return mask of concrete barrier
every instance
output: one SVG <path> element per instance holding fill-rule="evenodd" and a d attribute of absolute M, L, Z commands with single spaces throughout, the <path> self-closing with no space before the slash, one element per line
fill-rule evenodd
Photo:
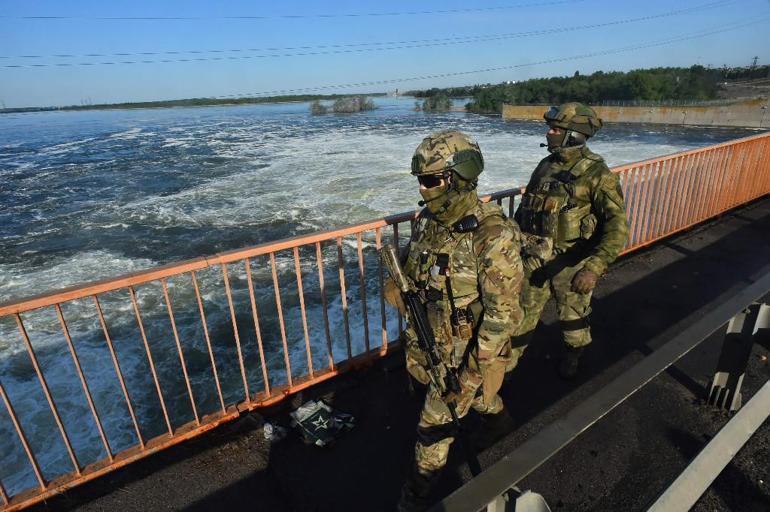
<path fill-rule="evenodd" d="M 770 114 L 768 110 L 770 102 L 767 97 L 716 106 L 668 106 L 646 107 L 614 106 L 592 106 L 599 116 L 606 122 L 644 123 L 678 125 L 719 126 L 758 128 L 770 128 Z M 503 104 L 503 120 L 543 120 L 543 114 L 549 106 L 543 105 L 515 105 Z"/>

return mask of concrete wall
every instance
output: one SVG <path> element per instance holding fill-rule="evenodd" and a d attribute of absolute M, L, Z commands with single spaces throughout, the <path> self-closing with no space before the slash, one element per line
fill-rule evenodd
<path fill-rule="evenodd" d="M 726 126 L 760 128 L 770 128 L 770 100 L 765 98 L 717 106 L 665 107 L 606 107 L 600 106 L 592 107 L 605 122 L 649 123 L 660 124 L 711 126 Z M 517 106 L 504 104 L 503 109 L 503 120 L 535 120 L 542 121 L 542 116 L 549 106 Z"/>

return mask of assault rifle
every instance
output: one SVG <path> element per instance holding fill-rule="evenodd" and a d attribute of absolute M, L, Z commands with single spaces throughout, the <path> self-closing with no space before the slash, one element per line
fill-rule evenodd
<path fill-rule="evenodd" d="M 428 373 L 433 384 L 444 398 L 451 393 L 459 394 L 461 390 L 460 384 L 456 372 L 448 367 L 441 359 L 432 329 L 428 321 L 425 308 L 417 292 L 413 291 L 405 277 L 394 247 L 388 244 L 382 251 L 382 259 L 391 277 L 401 291 L 402 298 L 407 309 L 411 326 L 416 334 L 419 348 L 425 355 L 428 362 Z M 452 421 L 460 442 L 463 446 L 469 468 L 473 476 L 477 476 L 481 471 L 480 464 L 460 423 L 457 413 L 455 398 L 446 402 Z"/>

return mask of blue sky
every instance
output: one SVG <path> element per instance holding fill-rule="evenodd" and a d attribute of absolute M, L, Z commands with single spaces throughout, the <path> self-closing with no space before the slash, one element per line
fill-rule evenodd
<path fill-rule="evenodd" d="M 240 95 L 285 90 L 465 72 L 480 69 L 514 67 L 485 72 L 330 90 L 322 92 L 368 92 L 485 83 L 606 70 L 623 70 L 658 66 L 721 65 L 748 65 L 756 54 L 761 64 L 769 62 L 770 34 L 761 18 L 770 16 L 770 0 L 609 1 L 605 0 L 505 0 L 476 2 L 445 0 L 370 2 L 359 1 L 265 2 L 234 0 L 226 2 L 136 0 L 131 2 L 77 1 L 0 1 L 0 100 L 6 107 L 78 104 L 87 99 L 94 103 Z M 756 23 L 704 37 L 630 51 L 550 63 L 539 62 L 647 44 L 751 22 Z M 114 56 L 106 54 L 184 51 L 239 50 L 216 53 Z M 80 66 L 82 63 L 152 60 L 148 63 Z M 587 26 L 659 15 L 653 19 L 594 27 Z M 184 17 L 193 19 L 102 19 L 117 17 Z M 511 36 L 510 34 L 566 29 L 570 31 Z M 191 59 L 224 59 L 164 63 L 159 60 Z M 252 19 L 228 19 L 227 16 L 260 16 Z M 382 44 L 417 40 L 425 42 L 405 44 Z M 63 16 L 57 19 L 38 19 L 34 16 Z M 73 58 L 52 57 L 57 54 L 79 55 Z M 456 11 L 452 12 L 411 13 L 417 11 Z M 328 50 L 338 53 L 307 55 Z M 331 45 L 364 45 L 322 48 Z M 671 13 L 692 7 L 687 13 Z M 105 54 L 90 58 L 83 54 Z M 280 50 L 245 51 L 271 48 Z"/>

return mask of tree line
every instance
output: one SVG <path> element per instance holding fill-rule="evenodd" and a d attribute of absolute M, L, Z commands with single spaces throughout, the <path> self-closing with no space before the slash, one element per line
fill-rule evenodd
<path fill-rule="evenodd" d="M 640 100 L 647 101 L 681 100 L 698 101 L 717 99 L 723 82 L 730 80 L 756 79 L 770 76 L 770 66 L 755 66 L 748 68 L 712 68 L 696 65 L 688 68 L 672 67 L 633 70 L 628 72 L 608 72 L 598 71 L 589 75 L 582 75 L 576 71 L 573 76 L 531 79 L 526 81 L 444 88 L 408 92 L 417 97 L 428 98 L 440 95 L 451 97 L 473 97 L 472 101 L 466 104 L 466 110 L 479 113 L 500 113 L 504 103 L 517 105 L 538 104 L 557 104 L 569 101 L 577 101 L 594 104 L 609 100 L 614 101 Z"/>

